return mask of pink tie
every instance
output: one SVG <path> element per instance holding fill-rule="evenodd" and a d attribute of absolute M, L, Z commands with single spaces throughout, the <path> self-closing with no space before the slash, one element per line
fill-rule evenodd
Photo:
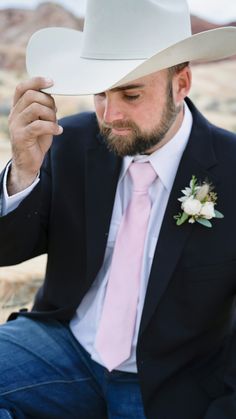
<path fill-rule="evenodd" d="M 140 285 L 140 279 L 144 246 L 151 206 L 148 189 L 157 176 L 150 163 L 132 163 L 129 169 L 133 184 L 133 193 L 129 204 L 122 218 L 115 245 L 111 266 L 110 274 L 100 322 L 95 342 L 95 347 L 102 361 L 109 371 L 113 370 L 130 356 L 133 337 L 134 333 Z"/>

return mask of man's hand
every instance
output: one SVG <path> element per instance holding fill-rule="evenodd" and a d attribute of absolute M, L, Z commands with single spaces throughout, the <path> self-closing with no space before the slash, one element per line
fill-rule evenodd
<path fill-rule="evenodd" d="M 51 96 L 39 90 L 45 88 L 52 86 L 52 81 L 41 77 L 37 77 L 21 83 L 17 86 L 14 97 L 13 106 L 9 118 L 9 127 L 12 150 L 12 165 L 8 176 L 7 189 L 10 196 L 28 187 L 35 179 L 39 171 L 45 156 L 52 143 L 52 136 L 62 134 L 62 127 L 58 126 L 56 115 L 56 108 L 54 100 Z"/>

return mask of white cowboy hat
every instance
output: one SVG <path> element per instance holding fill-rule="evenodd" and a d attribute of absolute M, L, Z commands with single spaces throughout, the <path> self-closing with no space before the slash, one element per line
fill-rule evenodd
<path fill-rule="evenodd" d="M 224 58 L 236 53 L 236 27 L 229 27 L 212 30 L 193 35 L 191 33 L 190 14 L 186 0 L 88 0 L 83 32 L 64 28 L 48 28 L 40 30 L 32 36 L 27 46 L 26 61 L 27 70 L 30 76 L 44 76 L 54 79 L 54 86 L 45 91 L 54 94 L 78 95 L 99 93 L 124 84 L 162 69 L 188 61 L 196 60 L 200 61 Z"/>

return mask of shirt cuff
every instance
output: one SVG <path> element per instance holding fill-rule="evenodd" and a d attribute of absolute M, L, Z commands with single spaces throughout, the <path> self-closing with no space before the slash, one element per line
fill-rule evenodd
<path fill-rule="evenodd" d="M 19 205 L 30 193 L 33 190 L 40 180 L 39 173 L 35 180 L 30 186 L 23 190 L 13 195 L 9 196 L 7 190 L 7 178 L 11 162 L 9 162 L 6 168 L 3 180 L 3 184 L 2 203 L 2 216 L 6 215 L 10 212 L 17 208 Z"/>

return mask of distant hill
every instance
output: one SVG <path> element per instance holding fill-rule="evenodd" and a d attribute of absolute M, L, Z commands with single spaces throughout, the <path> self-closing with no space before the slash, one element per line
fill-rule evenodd
<path fill-rule="evenodd" d="M 76 17 L 70 12 L 59 5 L 52 3 L 43 3 L 34 10 L 12 9 L 6 9 L 0 10 L 0 68 L 11 69 L 15 69 L 21 71 L 25 69 L 25 47 L 31 35 L 40 28 L 54 26 L 63 26 L 72 28 L 82 30 L 83 26 L 83 20 Z"/>
<path fill-rule="evenodd" d="M 0 68 L 10 70 L 11 68 L 20 72 L 25 70 L 25 47 L 31 35 L 37 30 L 44 27 L 55 26 L 63 26 L 72 28 L 82 30 L 83 26 L 83 20 L 75 16 L 70 12 L 59 5 L 50 2 L 46 3 L 43 3 L 34 10 L 12 9 L 6 9 L 0 10 Z M 193 33 L 197 33 L 203 31 L 216 28 L 221 27 L 192 15 L 192 29 Z M 236 21 L 229 24 L 235 26 L 236 26 Z"/>
<path fill-rule="evenodd" d="M 193 15 L 191 16 L 191 20 L 192 30 L 193 34 L 209 30 L 219 28 L 222 26 L 236 26 L 236 22 L 232 22 L 225 25 L 214 24 L 214 23 L 208 21 Z"/>
<path fill-rule="evenodd" d="M 205 31 L 219 28 L 223 26 L 236 26 L 236 22 L 232 22 L 224 25 L 219 25 L 200 18 L 196 16 L 192 15 L 191 18 L 192 33 L 194 34 Z M 235 55 L 225 59 L 228 60 L 234 60 L 236 59 L 236 55 Z"/>
<path fill-rule="evenodd" d="M 194 34 L 208 30 L 215 29 L 220 27 L 220 25 L 218 25 L 193 15 L 191 17 L 192 33 Z"/>

